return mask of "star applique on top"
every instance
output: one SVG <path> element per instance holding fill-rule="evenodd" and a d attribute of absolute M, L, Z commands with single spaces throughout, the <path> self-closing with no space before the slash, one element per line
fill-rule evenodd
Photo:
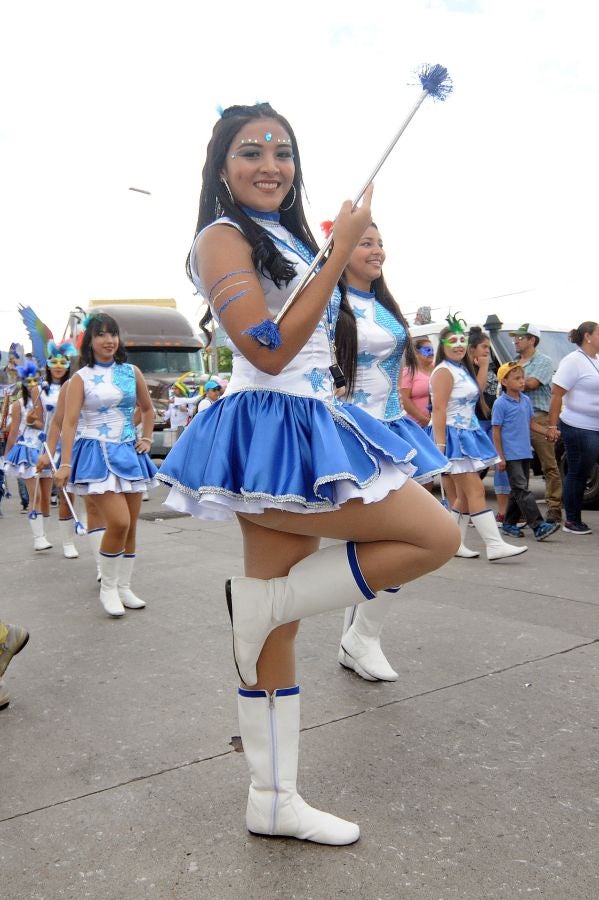
<path fill-rule="evenodd" d="M 98 412 L 104 414 L 108 412 L 109 411 L 109 407 L 107 406 L 102 406 L 98 408 Z"/>
<path fill-rule="evenodd" d="M 104 382 L 104 375 L 95 375 L 97 376 L 93 376 L 93 383 L 97 385 Z"/>
<path fill-rule="evenodd" d="M 357 365 L 370 368 L 372 364 L 377 358 L 374 354 L 370 354 L 366 351 L 361 351 L 357 356 Z"/>
<path fill-rule="evenodd" d="M 110 432 L 110 427 L 105 424 L 100 425 L 102 426 L 98 426 L 98 434 L 101 436 L 109 436 Z"/>
<path fill-rule="evenodd" d="M 456 426 L 465 425 L 469 420 L 465 417 L 460 414 L 456 414 L 454 418 L 454 423 L 452 423 Z"/>
<path fill-rule="evenodd" d="M 366 319 L 366 309 L 358 307 L 354 305 L 352 308 L 354 315 L 356 319 Z"/>
<path fill-rule="evenodd" d="M 365 406 L 368 404 L 368 400 L 371 394 L 361 389 L 355 391 L 352 399 L 355 405 L 360 405 Z"/>
<path fill-rule="evenodd" d="M 314 367 L 310 372 L 304 374 L 304 376 L 310 383 L 314 391 L 325 390 L 324 386 L 325 372 Z"/>

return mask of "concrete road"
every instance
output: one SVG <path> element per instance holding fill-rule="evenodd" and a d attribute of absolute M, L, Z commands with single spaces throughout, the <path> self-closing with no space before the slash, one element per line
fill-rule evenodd
<path fill-rule="evenodd" d="M 235 679 L 223 589 L 225 577 L 242 571 L 238 527 L 167 517 L 162 487 L 142 509 L 135 588 L 148 607 L 112 621 L 102 612 L 88 540 L 79 538 L 80 559 L 63 559 L 54 520 L 49 530 L 55 549 L 34 554 L 26 516 L 18 515 L 18 498 L 1 504 L 0 617 L 27 626 L 31 642 L 11 665 L 5 678 L 13 702 L 0 716 L 0 895 L 7 900 L 194 898 L 213 900 L 280 898 L 342 898 L 432 900 L 533 897 L 586 900 L 599 897 L 599 596 L 597 591 L 599 512 L 584 514 L 595 533 L 585 538 L 560 532 L 541 545 L 528 538 L 529 553 L 516 559 L 490 564 L 484 559 L 451 561 L 444 569 L 402 590 L 384 632 L 384 648 L 401 677 L 396 684 L 368 684 L 340 667 L 336 659 L 342 612 L 327 614 L 304 621 L 298 643 L 298 664 L 303 694 L 300 788 L 307 801 L 360 823 L 362 838 L 354 847 L 336 848 L 249 836 L 243 824 L 248 778 L 243 755 L 230 742 L 237 733 Z M 473 528 L 468 543 L 481 548 Z"/>

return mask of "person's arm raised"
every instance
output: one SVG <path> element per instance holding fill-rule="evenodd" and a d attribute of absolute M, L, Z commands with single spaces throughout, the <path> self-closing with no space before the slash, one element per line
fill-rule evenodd
<path fill-rule="evenodd" d="M 246 332 L 272 317 L 266 305 L 265 298 L 251 259 L 251 249 L 245 237 L 235 228 L 225 225 L 217 225 L 207 230 L 198 241 L 197 254 L 202 282 L 207 286 L 214 286 L 214 292 L 210 299 L 222 326 L 238 349 L 253 366 L 270 375 L 278 375 L 300 351 L 315 330 L 354 248 L 371 221 L 370 203 L 372 195 L 372 184 L 366 192 L 361 206 L 352 211 L 351 200 L 343 204 L 334 226 L 334 243 L 331 252 L 318 273 L 312 277 L 278 327 L 280 336 L 280 344 L 274 348 L 262 344 Z"/>

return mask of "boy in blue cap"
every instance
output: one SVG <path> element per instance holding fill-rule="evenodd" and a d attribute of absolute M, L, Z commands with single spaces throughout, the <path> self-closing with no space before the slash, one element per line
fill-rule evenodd
<path fill-rule="evenodd" d="M 525 388 L 525 371 L 520 361 L 504 363 L 497 372 L 497 377 L 502 386 L 502 392 L 493 405 L 492 416 L 493 438 L 500 461 L 497 465 L 500 470 L 507 472 L 511 490 L 502 531 L 514 537 L 524 537 L 523 532 L 516 526 L 520 512 L 532 530 L 537 541 L 543 541 L 559 529 L 559 523 L 544 521 L 533 495 L 529 488 L 530 461 L 532 457 L 531 431 L 544 435 L 550 441 L 558 440 L 554 432 L 549 433 L 548 428 L 534 421 L 534 413 L 530 400 L 523 392 Z"/>

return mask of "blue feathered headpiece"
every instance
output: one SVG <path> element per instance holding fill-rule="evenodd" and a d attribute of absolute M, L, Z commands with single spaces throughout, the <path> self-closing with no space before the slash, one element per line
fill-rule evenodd
<path fill-rule="evenodd" d="M 90 324 L 95 320 L 100 320 L 100 314 L 96 313 L 91 313 L 86 315 L 81 324 L 84 330 L 87 330 Z"/>
<path fill-rule="evenodd" d="M 47 362 L 49 363 L 50 359 L 58 357 L 62 357 L 69 358 L 77 355 L 77 350 L 71 341 L 65 341 L 60 344 L 56 344 L 53 340 L 50 340 L 47 345 Z"/>
<path fill-rule="evenodd" d="M 22 381 L 28 378 L 38 377 L 39 373 L 37 365 L 31 360 L 27 360 L 24 366 L 16 366 L 17 371 Z"/>
<path fill-rule="evenodd" d="M 12 342 L 8 351 L 10 356 L 11 354 L 18 361 L 21 357 L 18 351 L 19 350 L 19 346 L 16 342 Z"/>

